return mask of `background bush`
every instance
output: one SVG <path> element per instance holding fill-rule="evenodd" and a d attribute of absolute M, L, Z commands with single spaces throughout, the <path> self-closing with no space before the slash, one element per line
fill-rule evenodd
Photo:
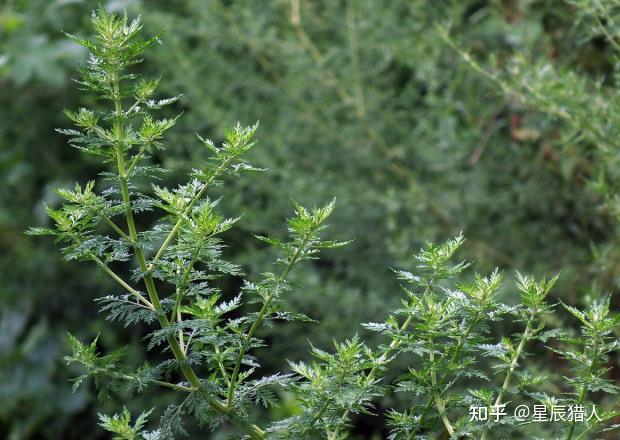
<path fill-rule="evenodd" d="M 612 147 L 616 129 L 614 48 L 595 21 L 603 14 L 592 7 L 597 2 L 527 1 L 350 1 L 302 1 L 297 15 L 294 1 L 106 1 L 107 8 L 142 14 L 149 32 L 167 28 L 166 44 L 149 55 L 142 69 L 162 74 L 163 93 L 185 95 L 176 109 L 186 113 L 167 139 L 168 149 L 157 161 L 177 171 L 166 178 L 174 184 L 199 156 L 194 130 L 217 141 L 225 126 L 261 120 L 259 142 L 249 159 L 270 171 L 259 176 L 231 181 L 222 208 L 226 213 L 246 213 L 229 239 L 229 258 L 255 273 L 267 267 L 269 256 L 251 234 L 278 235 L 290 207 L 287 196 L 309 205 L 337 196 L 338 207 L 330 221 L 333 237 L 355 240 L 351 246 L 327 254 L 319 263 L 297 275 L 301 288 L 289 298 L 293 308 L 321 321 L 309 327 L 286 326 L 287 339 L 272 337 L 265 369 L 286 368 L 284 360 L 307 358 L 308 339 L 319 348 L 357 332 L 368 337 L 358 323 L 377 319 L 398 303 L 398 286 L 389 268 L 410 266 L 412 253 L 428 240 L 443 240 L 463 230 L 469 239 L 462 253 L 478 262 L 478 270 L 517 269 L 539 275 L 563 271 L 554 295 L 577 304 L 595 282 L 602 291 L 618 289 L 614 192 L 617 157 Z M 25 226 L 44 223 L 43 204 L 55 201 L 51 189 L 101 171 L 69 146 L 53 128 L 69 126 L 60 110 L 86 104 L 69 81 L 85 53 L 67 41 L 58 29 L 84 34 L 93 1 L 8 1 L 0 9 L 0 297 L 0 435 L 9 438 L 67 438 L 102 435 L 96 424 L 94 392 L 73 394 L 62 361 L 68 327 L 88 339 L 105 327 L 100 345 L 135 344 L 119 326 L 101 320 L 92 301 L 110 285 L 95 269 L 62 264 L 50 244 L 23 236 Z M 448 27 L 451 41 L 474 58 L 495 80 L 476 70 L 447 42 L 439 25 Z M 378 433 L 382 422 L 377 417 L 358 420 L 360 434 Z M 145 401 L 132 401 L 130 409 L 145 409 L 156 396 L 145 395 Z M 573 118 L 558 116 L 557 107 L 568 112 Z M 138 348 L 131 352 L 137 362 L 142 355 Z"/>

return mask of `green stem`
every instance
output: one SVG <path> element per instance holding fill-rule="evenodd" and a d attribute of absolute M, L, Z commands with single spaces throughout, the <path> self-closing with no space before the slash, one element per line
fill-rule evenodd
<path fill-rule="evenodd" d="M 504 396 L 509 389 L 512 377 L 517 366 L 523 350 L 531 335 L 532 327 L 536 314 L 536 310 L 532 310 L 529 317 L 525 330 L 521 338 L 517 349 L 513 355 L 510 365 L 501 389 L 494 403 L 494 407 L 496 408 L 500 405 Z M 486 440 L 489 427 L 490 426 L 486 425 L 481 436 L 480 440 Z"/>
<path fill-rule="evenodd" d="M 253 440 L 264 440 L 266 437 L 266 433 L 261 429 L 257 426 L 250 423 L 240 418 L 231 412 L 227 406 L 215 399 L 210 401 L 210 407 L 219 414 L 221 415 L 244 431 Z"/>
<path fill-rule="evenodd" d="M 106 272 L 109 276 L 126 289 L 129 293 L 133 295 L 143 303 L 147 308 L 151 310 L 155 310 L 153 305 L 142 295 L 138 291 L 133 288 L 107 266 L 104 262 L 91 252 L 87 253 L 91 259 Z M 71 237 L 78 242 L 79 242 L 78 238 L 75 236 Z"/>
<path fill-rule="evenodd" d="M 431 363 L 431 381 L 433 389 L 433 396 L 435 403 L 437 409 L 444 425 L 451 438 L 454 433 L 454 429 L 451 424 L 447 416 L 445 403 L 442 398 L 438 390 L 438 383 L 437 379 L 435 362 L 433 340 L 429 338 L 429 359 Z"/>
<path fill-rule="evenodd" d="M 291 257 L 286 267 L 277 279 L 274 291 L 266 297 L 256 319 L 253 323 L 243 341 L 241 349 L 237 357 L 229 385 L 227 399 L 227 408 L 231 408 L 235 389 L 242 361 L 247 351 L 253 337 L 269 308 L 272 301 L 277 295 L 281 286 L 304 249 L 309 239 L 309 235 L 305 235 L 302 240 L 299 246 Z"/>
<path fill-rule="evenodd" d="M 162 381 L 156 380 L 152 380 L 153 383 L 161 386 L 170 388 L 175 390 L 187 392 L 192 392 L 196 390 L 193 388 L 183 386 Z"/>
<path fill-rule="evenodd" d="M 596 361 L 596 357 L 598 354 L 598 338 L 596 338 L 593 347 L 593 351 L 594 355 L 591 363 L 588 369 L 587 377 L 590 379 L 595 368 Z M 583 405 L 587 394 L 587 385 L 583 385 L 580 391 L 578 400 L 577 405 Z M 573 435 L 575 428 L 575 420 L 573 419 L 569 428 L 567 435 L 566 440 L 572 440 Z"/>
<path fill-rule="evenodd" d="M 387 359 L 391 352 L 397 349 L 401 345 L 402 339 L 392 339 L 391 343 L 386 350 L 379 359 L 379 364 L 383 363 Z M 399 334 L 406 330 L 409 326 L 413 320 L 413 315 L 409 315 L 400 327 L 398 331 Z M 329 400 L 313 419 L 313 423 L 318 420 L 319 420 L 322 415 L 329 405 Z M 376 365 L 372 367 L 367 376 L 367 380 L 368 378 L 372 379 L 376 373 L 378 366 Z M 345 421 L 348 416 L 350 412 L 347 408 L 344 412 L 340 419 L 341 421 Z M 430 285 L 427 286 L 423 295 L 424 295 L 430 290 Z M 335 435 L 339 434 L 339 427 L 336 427 Z"/>
<path fill-rule="evenodd" d="M 178 289 L 175 301 L 171 315 L 170 320 L 173 321 L 177 315 L 178 310 L 180 306 L 182 299 L 184 290 L 188 282 L 191 270 L 196 262 L 198 257 L 198 250 L 192 257 L 185 271 L 181 282 Z"/>
<path fill-rule="evenodd" d="M 460 337 L 454 352 L 450 360 L 450 364 L 454 364 L 458 358 L 463 347 L 468 338 L 472 331 L 473 331 L 480 321 L 478 316 L 470 325 L 467 329 L 465 333 Z M 423 412 L 412 435 L 416 434 L 423 425 L 427 416 L 435 401 L 435 397 L 433 393 L 428 399 Z M 448 373 L 441 378 L 439 382 L 439 386 L 442 386 L 448 378 Z"/>
<path fill-rule="evenodd" d="M 459 355 L 467 340 L 472 331 L 473 331 L 480 321 L 480 317 L 478 315 L 472 322 L 463 335 L 459 337 L 459 341 L 452 356 L 450 360 L 450 365 L 454 364 L 457 360 Z M 447 376 L 442 379 L 442 385 L 445 380 Z"/>
<path fill-rule="evenodd" d="M 184 386 L 163 381 L 157 380 L 150 380 L 148 381 L 157 385 L 175 390 L 179 391 L 190 392 L 190 393 L 196 391 L 194 388 Z M 120 374 L 116 377 L 126 380 L 131 381 L 135 380 L 135 377 L 130 375 L 124 374 Z"/>
<path fill-rule="evenodd" d="M 400 346 L 401 340 L 397 339 L 393 339 L 389 346 L 379 359 L 377 364 L 383 363 L 392 352 Z M 350 409 L 345 410 L 340 418 L 340 422 L 333 434 L 337 438 L 340 428 L 339 428 L 346 420 L 350 413 Z M 319 420 L 327 409 L 330 403 L 329 399 L 313 419 L 313 423 Z M 408 328 L 414 317 L 410 314 L 399 329 L 399 333 L 401 333 Z M 367 380 L 372 380 L 378 368 L 376 364 L 371 369 L 366 377 Z"/>
<path fill-rule="evenodd" d="M 92 259 L 112 278 L 118 283 L 122 286 L 130 293 L 136 297 L 150 309 L 155 310 L 154 306 L 142 295 L 128 284 L 113 271 L 95 255 L 91 255 Z"/>
<path fill-rule="evenodd" d="M 401 345 L 402 341 L 401 339 L 393 339 L 389 346 L 379 359 L 380 363 L 384 362 L 392 352 L 398 348 Z M 399 334 L 405 331 L 409 326 L 413 320 L 413 315 L 409 315 L 398 330 Z M 375 373 L 377 369 L 377 364 L 371 368 L 367 377 L 368 378 L 373 378 Z"/>
<path fill-rule="evenodd" d="M 227 374 L 226 369 L 225 369 L 220 356 L 221 354 L 220 350 L 218 346 L 219 345 L 214 344 L 213 346 L 215 351 L 218 356 L 218 360 L 217 360 L 219 368 L 223 378 L 227 384 L 228 385 L 230 385 L 230 381 Z"/>
<path fill-rule="evenodd" d="M 112 75 L 112 82 L 114 94 L 115 113 L 114 130 L 116 138 L 116 156 L 122 197 L 124 205 L 125 215 L 130 237 L 137 244 L 138 237 L 132 210 L 125 165 L 124 153 L 122 144 L 123 138 L 122 109 L 120 96 L 118 71 Z M 154 309 L 158 314 L 158 319 L 161 327 L 165 329 L 170 328 L 170 323 L 162 308 L 152 275 L 148 269 L 142 249 L 135 246 L 135 254 L 140 268 L 144 274 L 143 278 L 146 286 L 150 301 Z M 186 363 L 186 357 L 177 339 L 170 333 L 165 336 L 175 358 L 179 363 L 181 371 L 193 388 L 197 389 L 201 388 L 201 382 L 191 366 Z M 223 404 L 216 400 L 211 400 L 210 405 L 214 410 L 238 425 L 254 440 L 262 440 L 265 436 L 264 432 L 258 427 L 248 423 L 231 414 Z M 204 186 L 186 209 L 187 213 L 205 191 L 208 185 L 214 178 L 213 176 Z M 165 242 L 166 246 L 172 239 L 180 227 L 182 222 L 181 217 Z M 163 253 L 165 246 L 161 246 L 159 254 Z"/>
<path fill-rule="evenodd" d="M 133 158 L 127 167 L 127 170 L 128 174 L 131 173 L 134 168 L 141 159 L 144 158 L 144 153 L 145 153 L 143 149 L 141 149 Z"/>
<path fill-rule="evenodd" d="M 129 232 L 130 237 L 136 244 L 138 241 L 138 236 L 133 215 L 125 166 L 124 153 L 122 144 L 123 138 L 122 110 L 120 97 L 118 72 L 114 72 L 112 80 L 114 93 L 115 114 L 114 131 L 116 138 L 116 155 L 121 191 L 124 207 L 125 216 Z M 146 260 L 141 248 L 135 246 L 135 254 L 139 265 L 144 274 L 144 281 L 146 286 L 150 301 L 158 315 L 158 319 L 162 328 L 169 328 L 170 324 L 162 309 L 159 297 L 151 274 L 147 272 Z M 176 359 L 180 362 L 182 371 L 187 379 L 194 387 L 199 388 L 201 384 L 199 379 L 191 367 L 185 364 L 185 356 L 178 342 L 172 335 L 168 335 L 167 339 L 171 349 Z"/>
<path fill-rule="evenodd" d="M 576 440 L 582 440 L 594 427 L 595 426 L 589 425 L 576 437 Z"/>
<path fill-rule="evenodd" d="M 184 273 L 183 278 L 179 286 L 176 291 L 175 303 L 169 320 L 173 321 L 177 320 L 178 322 L 182 322 L 182 315 L 179 309 L 181 303 L 185 288 L 187 284 L 191 270 L 197 259 L 198 252 L 193 256 Z M 186 355 L 189 344 L 190 340 L 189 339 L 187 345 L 184 345 L 183 338 L 183 331 L 179 330 L 178 334 L 178 338 L 181 348 Z"/>
<path fill-rule="evenodd" d="M 110 218 L 106 216 L 96 209 L 92 208 L 90 208 L 93 212 L 101 217 L 105 222 L 107 224 L 115 231 L 119 234 L 120 237 L 131 243 L 133 243 L 132 239 L 117 225 Z"/>
<path fill-rule="evenodd" d="M 131 202 L 127 180 L 123 150 L 121 145 L 123 129 L 121 120 L 122 112 L 119 90 L 118 72 L 113 75 L 114 99 L 114 105 L 116 113 L 116 119 L 114 123 L 114 130 L 117 137 L 116 156 L 121 187 L 121 193 L 125 207 L 125 216 L 131 239 L 138 242 L 138 235 L 131 208 Z M 146 260 L 141 248 L 136 247 L 135 251 L 139 266 L 144 273 L 144 282 L 152 304 L 155 310 L 159 313 L 158 319 L 162 328 L 170 328 L 170 323 L 162 309 L 152 275 L 147 272 Z M 189 383 L 196 389 L 201 388 L 201 382 L 191 366 L 187 365 L 185 355 L 174 335 L 168 334 L 166 338 L 175 358 L 179 362 L 181 371 Z M 231 414 L 224 405 L 216 400 L 211 400 L 210 405 L 214 410 L 228 419 L 235 422 L 239 426 L 254 440 L 261 440 L 265 438 L 265 433 L 259 427 L 246 422 Z M 186 211 L 188 212 L 207 187 L 206 183 L 196 198 L 191 202 Z M 180 227 L 182 219 L 178 220 L 176 230 Z M 175 234 L 170 233 L 168 243 Z"/>
<path fill-rule="evenodd" d="M 187 206 L 177 221 L 157 252 L 155 256 L 149 265 L 148 270 L 151 271 L 155 263 L 159 260 L 182 226 L 184 219 L 190 212 L 194 205 L 201 199 L 215 179 L 220 175 L 232 159 L 232 156 L 223 161 L 213 173 L 209 179 L 205 182 L 199 191 Z"/>
<path fill-rule="evenodd" d="M 578 400 L 577 405 L 583 405 L 587 392 L 587 387 L 583 386 L 580 392 Z M 573 436 L 575 427 L 575 421 L 573 420 L 570 425 L 569 430 L 568 429 L 566 440 L 571 440 Z"/>

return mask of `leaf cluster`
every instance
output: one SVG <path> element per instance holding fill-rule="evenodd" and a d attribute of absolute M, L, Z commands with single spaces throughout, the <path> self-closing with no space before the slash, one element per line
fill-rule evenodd
<path fill-rule="evenodd" d="M 564 381 L 575 389 L 574 396 L 561 401 L 583 405 L 590 393 L 617 393 L 617 387 L 608 379 L 610 354 L 620 348 L 612 336 L 619 320 L 610 310 L 610 301 L 595 301 L 585 310 L 564 306 L 583 326 L 579 339 L 545 329 L 544 316 L 555 311 L 547 296 L 558 278 L 538 280 L 517 274 L 518 303 L 501 301 L 502 276 L 498 269 L 487 275 L 473 273 L 468 284 L 456 280 L 466 278 L 469 262 L 454 260 L 465 239 L 461 235 L 440 245 L 429 243 L 415 255 L 415 269 L 394 271 L 402 284 L 401 305 L 381 323 L 364 324 L 387 342 L 374 348 L 357 337 L 334 344 L 334 353 L 312 347 L 313 363 L 290 362 L 292 373 L 277 373 L 262 377 L 255 349 L 269 345 L 260 335 L 261 326 L 275 326 L 276 321 L 309 320 L 305 315 L 288 310 L 283 298 L 292 288 L 288 275 L 301 263 L 316 260 L 320 251 L 340 247 L 348 243 L 322 239 L 336 202 L 308 209 L 295 202 L 286 238 L 257 236 L 279 253 L 271 269 L 254 278 L 244 275 L 241 267 L 225 259 L 224 235 L 240 218 L 227 218 L 218 212 L 219 201 L 207 197 L 212 186 L 223 184 L 222 176 L 257 170 L 245 158 L 253 146 L 257 125 L 244 127 L 239 124 L 227 131 L 221 146 L 198 137 L 210 155 L 204 165 L 191 171 L 188 182 L 174 189 L 153 185 L 150 191 L 139 190 L 142 178 L 155 179 L 160 170 L 151 164 L 153 152 L 164 148 L 163 137 L 177 119 L 155 119 L 154 111 L 175 102 L 176 98 L 153 100 L 159 80 L 141 80 L 129 70 L 159 38 L 140 39 L 141 21 L 111 14 L 100 8 L 91 16 L 95 38 L 69 37 L 91 51 L 79 84 L 108 102 L 111 110 L 99 113 L 83 108 L 65 113 L 77 128 L 62 131 L 78 149 L 101 158 L 111 169 L 103 176 L 107 186 L 99 192 L 93 182 L 58 191 L 63 205 L 47 210 L 54 226 L 30 229 L 31 234 L 52 236 L 62 244 L 65 259 L 92 261 L 124 290 L 124 294 L 100 298 L 101 310 L 125 325 L 146 324 L 150 330 L 144 341 L 147 350 L 159 350 L 166 359 L 154 366 L 131 367 L 124 362 L 122 349 L 103 356 L 97 352 L 97 340 L 87 345 L 70 336 L 73 354 L 65 359 L 85 372 L 74 381 L 75 389 L 91 376 L 106 395 L 123 387 L 135 393 L 155 384 L 182 394 L 183 401 L 169 405 L 156 431 L 142 432 L 149 412 L 141 414 L 133 425 L 128 411 L 112 416 L 101 416 L 101 426 L 121 439 L 168 439 L 184 433 L 183 418 L 189 415 L 213 429 L 226 421 L 251 438 L 344 438 L 355 414 L 374 414 L 374 400 L 394 391 L 408 396 L 409 406 L 387 410 L 391 438 L 414 438 L 444 431 L 452 438 L 478 436 L 484 440 L 490 432 L 517 432 L 521 427 L 515 419 L 479 424 L 467 417 L 470 406 L 496 407 L 518 401 L 551 401 L 551 396 L 535 392 L 543 378 L 530 372 L 524 363 L 530 343 L 556 341 L 564 345 L 551 350 L 575 365 L 574 374 Z M 293 393 L 301 412 L 272 423 L 265 431 L 254 423 L 253 407 L 278 405 L 277 388 Z M 217 282 L 224 277 L 243 278 L 241 289 L 229 298 Z M 570 439 L 577 428 L 584 434 L 609 427 L 592 423 L 578 428 L 571 422 L 558 428 Z M 490 328 L 507 321 L 518 330 L 512 335 L 495 341 Z M 138 218 L 146 211 L 157 220 L 150 227 L 138 231 Z M 396 359 L 406 359 L 411 366 L 391 380 Z M 116 273 L 116 265 L 133 263 L 129 280 Z M 603 422 L 617 414 L 612 409 L 603 413 Z"/>

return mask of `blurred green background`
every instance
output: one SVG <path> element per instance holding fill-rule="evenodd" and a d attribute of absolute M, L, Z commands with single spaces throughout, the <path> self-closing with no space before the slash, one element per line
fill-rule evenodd
<path fill-rule="evenodd" d="M 102 2 L 108 9 L 143 15 L 147 34 L 167 29 L 164 44 L 151 51 L 139 69 L 150 75 L 162 75 L 162 93 L 184 95 L 175 111 L 184 113 L 167 141 L 167 150 L 155 159 L 174 172 L 166 176 L 169 184 L 181 182 L 192 165 L 204 159 L 194 133 L 219 141 L 226 126 L 260 120 L 259 143 L 249 159 L 269 171 L 229 182 L 221 206 L 228 214 L 244 216 L 229 237 L 228 256 L 253 275 L 268 269 L 270 256 L 252 234 L 282 234 L 292 198 L 311 206 L 338 197 L 330 230 L 331 238 L 355 240 L 349 247 L 325 253 L 322 259 L 294 280 L 301 286 L 288 298 L 294 309 L 321 321 L 316 324 L 294 324 L 264 332 L 273 348 L 259 353 L 266 370 L 288 370 L 286 359 L 307 359 L 308 340 L 319 347 L 363 331 L 359 322 L 381 321 L 389 309 L 398 305 L 398 287 L 389 267 L 413 268 L 411 256 L 426 240 L 443 240 L 463 231 L 468 240 L 462 256 L 477 261 L 477 270 L 490 271 L 497 265 L 510 276 L 516 269 L 541 276 L 563 270 L 556 296 L 577 304 L 594 283 L 602 292 L 618 289 L 615 211 L 606 202 L 612 189 L 603 194 L 591 183 L 611 162 L 588 137 L 566 136 L 566 124 L 498 86 L 464 62 L 460 54 L 442 39 L 438 24 L 449 28 L 452 41 L 475 56 L 481 66 L 501 70 L 516 53 L 532 64 L 552 65 L 590 80 L 601 80 L 601 93 L 615 88 L 612 78 L 616 62 L 606 37 L 592 31 L 578 7 L 560 0 L 390 0 L 272 0 L 119 0 Z M 74 374 L 63 365 L 68 330 L 85 340 L 101 332 L 101 349 L 130 344 L 130 357 L 138 364 L 148 354 L 140 344 L 140 332 L 126 330 L 99 317 L 93 299 L 108 293 L 111 284 L 92 266 L 62 262 L 54 244 L 23 235 L 27 226 L 45 224 L 44 203 L 55 203 L 54 188 L 88 180 L 102 170 L 97 163 L 70 147 L 53 128 L 69 126 L 62 109 L 100 105 L 70 81 L 86 53 L 65 39 L 60 30 L 85 35 L 90 12 L 98 2 L 82 0 L 3 0 L 0 15 L 0 439 L 105 438 L 96 424 L 96 413 L 127 404 L 133 411 L 148 408 L 169 397 L 156 393 L 99 404 L 92 386 L 72 395 L 68 378 Z M 381 438 L 381 419 L 368 417 L 356 420 L 359 437 Z M 522 72 L 511 77 L 518 88 Z"/>

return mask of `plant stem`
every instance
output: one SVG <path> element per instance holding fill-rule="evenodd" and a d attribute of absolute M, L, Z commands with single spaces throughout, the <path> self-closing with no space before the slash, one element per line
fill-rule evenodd
<path fill-rule="evenodd" d="M 472 331 L 473 331 L 480 321 L 480 317 L 478 315 L 472 322 L 463 335 L 459 337 L 459 341 L 452 356 L 450 360 L 450 365 L 457 361 L 459 355 L 467 340 Z M 446 377 L 445 375 L 442 379 L 441 384 L 445 381 Z"/>
<path fill-rule="evenodd" d="M 118 283 L 122 286 L 130 293 L 136 297 L 150 309 L 155 310 L 153 305 L 142 295 L 128 284 L 113 271 L 102 261 L 97 257 L 95 255 L 91 255 L 92 259 L 112 278 Z"/>
<path fill-rule="evenodd" d="M 179 391 L 192 392 L 196 389 L 188 387 L 163 381 L 157 380 L 150 380 L 148 381 L 157 385 Z M 116 377 L 126 380 L 130 381 L 135 380 L 135 377 L 125 374 L 121 374 Z"/>
<path fill-rule="evenodd" d="M 501 405 L 503 398 L 510 386 L 511 380 L 525 345 L 530 338 L 532 330 L 532 326 L 537 313 L 537 312 L 534 308 L 530 313 L 526 326 L 526 328 L 521 338 L 518 346 L 513 356 L 507 373 L 501 389 L 494 403 L 494 407 Z M 480 440 L 486 440 L 489 427 L 486 425 L 480 438 Z"/>
<path fill-rule="evenodd" d="M 398 339 L 392 339 L 391 343 L 386 350 L 379 359 L 379 363 L 383 363 L 391 353 L 400 346 L 402 340 Z M 400 327 L 398 331 L 399 334 L 406 330 L 409 326 L 413 320 L 413 315 L 408 315 L 406 319 Z M 322 415 L 328 406 L 329 402 L 326 402 L 324 406 L 318 414 L 313 418 L 313 422 L 319 420 Z M 374 365 L 371 369 L 366 377 L 372 379 L 376 373 L 377 365 Z M 344 412 L 340 419 L 342 421 L 346 420 L 350 412 L 347 408 Z M 336 427 L 335 435 L 339 434 L 339 427 Z M 430 284 L 426 289 L 424 293 L 425 294 L 430 290 Z"/>
<path fill-rule="evenodd" d="M 379 362 L 384 362 L 391 353 L 400 346 L 402 340 L 398 339 L 393 339 L 389 346 L 379 359 Z M 413 320 L 413 315 L 409 315 L 403 323 L 397 332 L 401 333 L 407 329 Z M 367 378 L 373 378 L 378 366 L 374 365 L 369 372 Z"/>
<path fill-rule="evenodd" d="M 152 380 L 153 383 L 158 385 L 180 391 L 191 392 L 195 391 L 195 389 L 193 388 L 183 386 L 162 381 L 156 380 Z"/>
<path fill-rule="evenodd" d="M 130 238 L 136 243 L 139 241 L 132 210 L 124 159 L 123 143 L 123 136 L 122 111 L 119 84 L 118 72 L 115 72 L 112 77 L 115 110 L 114 133 L 116 137 L 116 156 L 122 197 L 124 205 L 125 216 L 129 232 Z M 151 274 L 147 272 L 147 267 L 145 258 L 141 247 L 135 247 L 135 254 L 139 265 L 144 274 L 143 278 L 146 286 L 150 301 L 154 309 L 158 314 L 158 319 L 162 328 L 169 328 L 170 324 L 162 309 L 159 297 Z M 185 356 L 177 340 L 171 335 L 167 335 L 167 339 L 171 349 L 175 357 L 180 363 L 180 367 L 187 380 L 198 389 L 201 385 L 200 381 L 191 367 L 185 364 Z"/>
<path fill-rule="evenodd" d="M 112 229 L 118 233 L 120 237 L 133 244 L 133 242 L 131 238 L 115 223 L 108 217 L 104 215 L 100 212 L 97 210 L 93 208 L 91 208 L 91 210 L 102 218 Z"/>
<path fill-rule="evenodd" d="M 221 353 L 219 348 L 217 344 L 213 344 L 214 349 L 216 353 L 218 356 L 218 360 L 217 360 L 220 371 L 222 374 L 223 379 L 225 380 L 228 385 L 230 385 L 230 381 L 221 359 L 220 357 Z"/>
<path fill-rule="evenodd" d="M 232 423 L 236 425 L 246 433 L 253 440 L 264 440 L 266 436 L 265 432 L 257 426 L 246 421 L 231 413 L 227 406 L 217 400 L 213 399 L 210 403 L 211 408 L 218 413 L 223 416 Z"/>
<path fill-rule="evenodd" d="M 431 363 L 431 381 L 433 389 L 433 395 L 436 406 L 443 423 L 448 433 L 449 433 L 451 437 L 454 433 L 454 429 L 451 424 L 447 416 L 446 411 L 445 403 L 442 398 L 438 390 L 438 385 L 436 371 L 434 352 L 433 341 L 432 339 L 429 339 L 429 359 Z"/>
<path fill-rule="evenodd" d="M 188 282 L 191 271 L 193 267 L 197 260 L 198 256 L 197 257 L 198 251 L 192 257 L 185 271 L 181 282 L 178 289 L 175 301 L 171 315 L 170 320 L 173 321 L 177 315 L 178 310 L 180 306 L 184 294 L 183 292 Z"/>
<path fill-rule="evenodd" d="M 400 346 L 401 340 L 397 339 L 393 339 L 389 346 L 379 359 L 378 362 L 383 363 L 387 358 L 391 352 Z M 407 329 L 413 319 L 413 315 L 409 315 L 403 323 L 399 329 L 399 333 L 400 333 Z M 313 422 L 319 420 L 320 418 L 327 408 L 329 404 L 329 400 L 314 418 L 313 417 Z M 374 378 L 377 368 L 377 364 L 371 368 L 371 369 L 366 377 L 367 380 Z M 343 413 L 340 419 L 341 422 L 344 422 L 347 418 L 350 412 L 348 408 Z M 334 434 L 337 439 L 337 435 L 339 432 L 339 427 L 337 426 Z"/>
<path fill-rule="evenodd" d="M 125 165 L 125 160 L 123 148 L 123 135 L 122 112 L 118 71 L 113 73 L 112 77 L 115 111 L 114 131 L 116 138 L 116 156 L 122 197 L 124 205 L 126 221 L 131 239 L 137 244 L 138 237 L 132 210 Z M 140 268 L 144 274 L 143 277 L 152 306 L 158 314 L 158 319 L 162 328 L 166 329 L 170 327 L 170 323 L 162 308 L 153 278 L 147 265 L 142 249 L 136 246 L 135 253 Z M 199 389 L 202 384 L 192 367 L 186 363 L 186 356 L 174 335 L 169 333 L 165 336 L 175 358 L 179 363 L 181 371 L 193 388 Z M 239 426 L 254 440 L 262 440 L 265 436 L 264 432 L 258 427 L 250 424 L 233 415 L 223 404 L 216 400 L 211 400 L 210 405 L 214 410 Z M 184 218 L 181 217 L 158 252 L 161 255 L 180 227 Z M 198 199 L 204 194 L 209 183 L 215 178 L 215 173 L 186 208 L 185 215 L 189 212 Z M 218 170 L 225 166 L 225 160 Z"/>
<path fill-rule="evenodd" d="M 588 369 L 587 377 L 590 378 L 595 368 L 596 361 L 596 357 L 598 354 L 598 338 L 596 338 L 593 347 L 593 352 L 594 356 Z M 577 405 L 581 406 L 584 402 L 588 391 L 587 385 L 584 384 L 581 389 L 578 400 Z M 572 440 L 573 435 L 575 427 L 575 422 L 574 417 L 567 433 L 566 440 Z"/>
<path fill-rule="evenodd" d="M 176 293 L 175 303 L 169 320 L 174 322 L 175 318 L 178 322 L 182 322 L 182 315 L 179 309 L 182 299 L 184 290 L 187 284 L 191 270 L 197 259 L 198 255 L 198 251 L 192 256 L 192 257 L 185 271 L 181 282 L 177 288 Z M 181 347 L 185 354 L 187 353 L 187 348 L 189 345 L 189 339 L 188 344 L 184 346 L 183 337 L 183 331 L 181 328 L 178 333 L 178 337 L 179 343 Z"/>
<path fill-rule="evenodd" d="M 462 336 L 460 337 L 454 352 L 450 360 L 450 364 L 453 364 L 457 360 L 464 345 L 472 331 L 473 331 L 480 321 L 480 317 L 477 317 L 470 325 Z M 428 399 L 423 412 L 412 435 L 415 435 L 423 424 L 429 412 L 432 407 L 435 400 L 434 394 L 428 397 Z M 442 386 L 449 376 L 446 373 L 439 382 L 439 386 Z"/>
<path fill-rule="evenodd" d="M 266 297 L 256 319 L 250 328 L 244 340 L 240 351 L 237 357 L 228 389 L 227 402 L 227 408 L 231 408 L 234 395 L 235 385 L 236 387 L 241 364 L 253 337 L 269 308 L 271 302 L 277 295 L 281 286 L 304 249 L 310 237 L 306 234 L 297 248 L 295 252 L 291 257 L 286 267 L 276 281 L 276 287 L 272 293 Z"/>
<path fill-rule="evenodd" d="M 577 405 L 583 405 L 587 392 L 587 387 L 583 386 L 580 391 L 579 397 L 578 400 Z M 575 421 L 573 420 L 570 425 L 567 434 L 566 440 L 570 440 L 572 439 L 575 427 Z"/>
<path fill-rule="evenodd" d="M 205 182 L 199 191 L 187 206 L 177 221 L 148 266 L 148 272 L 152 271 L 154 265 L 161 257 L 181 227 L 184 219 L 190 212 L 193 207 L 202 197 L 213 182 L 222 172 L 226 167 L 232 158 L 232 156 L 224 160 L 213 173 L 209 179 Z"/>

